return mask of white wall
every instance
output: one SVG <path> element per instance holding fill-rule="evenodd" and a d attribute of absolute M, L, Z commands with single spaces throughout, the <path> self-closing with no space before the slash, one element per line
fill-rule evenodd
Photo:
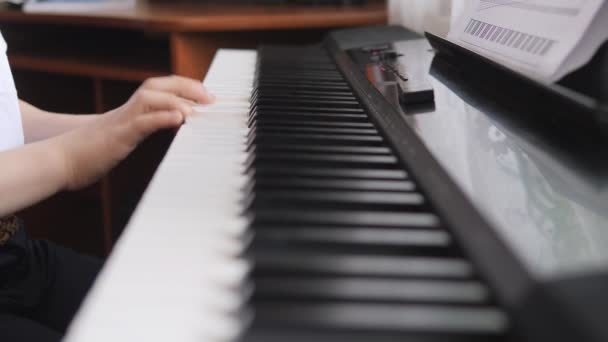
<path fill-rule="evenodd" d="M 452 21 L 462 14 L 466 7 L 474 2 L 473 0 L 388 0 L 389 22 L 392 24 L 400 24 L 415 31 L 420 32 L 429 31 L 442 36 L 446 36 Z"/>

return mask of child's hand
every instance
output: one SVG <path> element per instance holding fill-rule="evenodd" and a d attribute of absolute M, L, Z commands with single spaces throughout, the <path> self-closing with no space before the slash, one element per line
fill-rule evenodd
<path fill-rule="evenodd" d="M 183 123 L 186 116 L 190 115 L 193 111 L 192 104 L 197 103 L 208 103 L 213 101 L 213 97 L 208 94 L 199 81 L 176 76 L 149 79 L 140 87 L 126 104 L 101 116 L 92 124 L 75 130 L 56 138 L 56 142 L 63 155 L 66 174 L 66 188 L 71 190 L 76 189 L 92 184 L 127 156 L 143 140 L 151 134 L 161 129 L 177 127 Z"/>

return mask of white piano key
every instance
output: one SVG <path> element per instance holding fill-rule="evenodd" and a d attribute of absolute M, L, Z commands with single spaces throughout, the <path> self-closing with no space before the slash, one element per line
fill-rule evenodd
<path fill-rule="evenodd" d="M 250 93 L 231 93 L 233 94 L 227 93 L 215 93 L 216 101 L 221 103 L 225 101 L 230 102 L 248 102 L 250 98 Z"/>
<path fill-rule="evenodd" d="M 178 341 L 230 341 L 238 337 L 244 325 L 239 311 L 245 298 L 242 286 L 253 265 L 241 257 L 250 238 L 249 219 L 241 216 L 243 195 L 242 191 L 248 181 L 244 168 L 246 158 L 247 124 L 257 52 L 244 50 L 220 50 L 213 61 L 204 84 L 209 91 L 217 96 L 214 105 L 195 105 L 195 114 L 187 118 L 185 125 L 180 129 L 126 228 L 65 337 L 65 342 Z"/>

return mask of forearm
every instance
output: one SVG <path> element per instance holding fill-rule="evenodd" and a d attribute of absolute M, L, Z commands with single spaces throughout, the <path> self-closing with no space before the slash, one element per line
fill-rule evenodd
<path fill-rule="evenodd" d="M 15 149 L 0 153 L 0 164 L 2 168 L 0 175 L 0 217 L 12 214 L 31 205 L 36 203 L 65 188 L 67 170 L 65 161 L 61 149 L 57 148 L 55 139 L 31 144 Z"/>
<path fill-rule="evenodd" d="M 67 132 L 87 124 L 95 120 L 99 115 L 78 115 L 53 113 L 41 110 L 23 101 L 20 101 L 20 109 L 22 114 L 22 118 L 25 138 L 26 143 L 34 142 L 47 139 Z"/>
<path fill-rule="evenodd" d="M 145 138 L 158 130 L 178 127 L 184 122 L 184 118 L 193 112 L 192 103 L 211 103 L 213 99 L 198 81 L 176 76 L 151 79 L 146 81 L 124 105 L 101 116 L 66 116 L 44 112 L 24 102 L 21 102 L 23 124 L 29 144 L 19 148 L 0 153 L 0 217 L 14 213 L 62 190 L 75 190 L 94 183 L 122 160 Z"/>

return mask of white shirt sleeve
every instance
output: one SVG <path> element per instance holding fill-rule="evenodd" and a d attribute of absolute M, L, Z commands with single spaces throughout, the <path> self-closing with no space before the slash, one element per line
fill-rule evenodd
<path fill-rule="evenodd" d="M 24 144 L 24 138 L 21 114 L 19 109 L 17 93 L 12 75 L 6 53 L 7 47 L 6 43 L 0 32 L 0 151 L 17 147 Z"/>

